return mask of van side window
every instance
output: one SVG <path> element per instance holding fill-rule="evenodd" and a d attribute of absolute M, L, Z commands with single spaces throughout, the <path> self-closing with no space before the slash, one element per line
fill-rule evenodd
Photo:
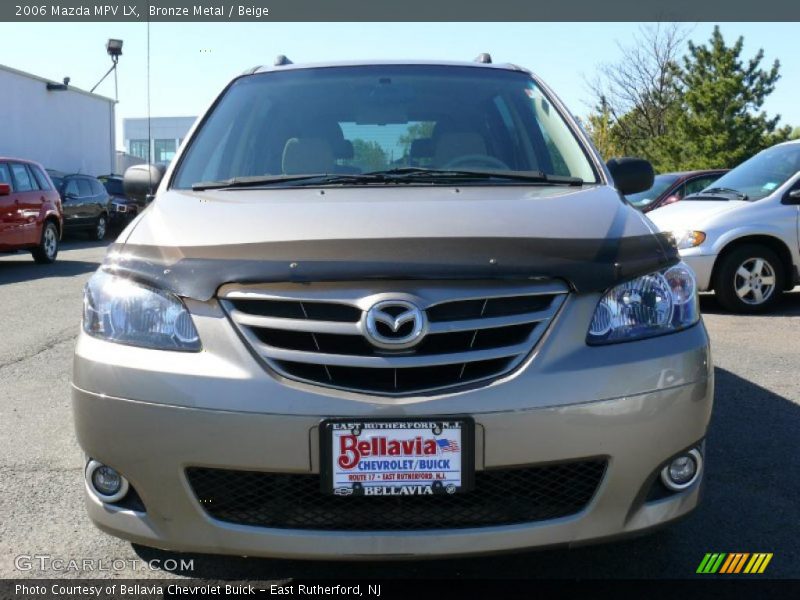
<path fill-rule="evenodd" d="M 34 191 L 37 187 L 32 178 L 25 165 L 20 163 L 11 163 L 11 169 L 15 184 L 15 190 L 19 192 Z"/>
<path fill-rule="evenodd" d="M 13 189 L 13 184 L 8 166 L 6 163 L 0 163 L 0 183 L 4 183 L 9 184 Z"/>
<path fill-rule="evenodd" d="M 77 180 L 79 192 L 79 196 L 84 197 L 88 197 L 93 195 L 89 181 L 82 178 Z"/>
<path fill-rule="evenodd" d="M 68 179 L 64 191 L 65 196 L 79 197 L 81 195 L 78 186 L 76 179 Z"/>
<path fill-rule="evenodd" d="M 32 172 L 40 190 L 52 190 L 52 188 L 49 184 L 48 180 L 44 173 L 39 167 L 34 165 L 30 165 L 30 169 Z"/>
<path fill-rule="evenodd" d="M 96 196 L 100 196 L 105 195 L 106 191 L 105 189 L 99 181 L 94 179 L 89 181 L 92 191 L 92 195 Z"/>

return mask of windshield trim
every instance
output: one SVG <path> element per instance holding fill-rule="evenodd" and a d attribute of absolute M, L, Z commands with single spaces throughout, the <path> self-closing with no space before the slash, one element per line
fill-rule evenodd
<path fill-rule="evenodd" d="M 595 181 L 584 181 L 583 185 L 611 185 L 607 170 L 588 134 L 549 86 L 533 73 L 525 69 L 514 67 L 507 70 L 531 79 L 554 108 L 577 142 L 593 173 Z M 240 80 L 251 77 L 267 77 L 271 74 L 282 72 L 277 70 L 244 72 L 230 80 L 194 125 L 177 151 L 165 175 L 165 190 L 192 189 L 175 187 L 175 179 L 183 164 L 185 157 L 194 143 L 196 137 L 202 131 L 210 117 L 216 110 L 233 85 Z M 474 69 L 475 65 L 401 62 L 394 63 L 367 63 L 347 66 L 347 68 L 366 68 L 386 66 L 406 66 L 460 69 Z M 342 68 L 343 65 L 321 65 L 304 67 L 310 69 L 321 69 Z M 521 185 L 531 185 L 531 183 L 524 183 Z"/>
<path fill-rule="evenodd" d="M 595 147 L 588 133 L 580 123 L 577 118 L 573 116 L 561 100 L 548 85 L 532 72 L 522 69 L 522 72 L 529 76 L 551 104 L 556 107 L 558 114 L 579 142 L 579 146 L 594 172 L 596 182 L 588 182 L 584 181 L 584 185 L 610 185 L 610 180 L 607 176 L 607 168 Z"/>

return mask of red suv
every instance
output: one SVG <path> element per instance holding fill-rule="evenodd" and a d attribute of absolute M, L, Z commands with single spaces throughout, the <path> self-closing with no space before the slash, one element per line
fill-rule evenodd
<path fill-rule="evenodd" d="M 63 225 L 63 218 L 61 200 L 50 178 L 40 164 L 26 160 L 0 157 L 0 252 L 23 249 L 30 250 L 36 262 L 45 264 L 54 262 L 57 256 Z"/>

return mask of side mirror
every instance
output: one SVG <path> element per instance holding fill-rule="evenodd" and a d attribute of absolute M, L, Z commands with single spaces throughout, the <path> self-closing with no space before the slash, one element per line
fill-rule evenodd
<path fill-rule="evenodd" d="M 4 183 L 0 183 L 0 196 L 7 196 L 11 194 L 11 188 L 10 184 Z"/>
<path fill-rule="evenodd" d="M 148 202 L 148 197 L 153 195 L 158 187 L 166 171 L 166 166 L 161 164 L 141 164 L 132 166 L 125 171 L 123 179 L 123 187 L 125 195 L 139 203 L 144 203 Z"/>
<path fill-rule="evenodd" d="M 646 160 L 638 158 L 615 158 L 608 161 L 607 166 L 612 176 L 615 186 L 623 195 L 627 195 L 642 192 L 649 189 L 653 186 L 655 174 L 652 165 Z"/>

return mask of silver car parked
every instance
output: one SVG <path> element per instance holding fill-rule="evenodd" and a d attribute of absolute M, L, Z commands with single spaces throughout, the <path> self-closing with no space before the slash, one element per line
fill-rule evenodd
<path fill-rule="evenodd" d="M 723 176 L 705 190 L 685 198 L 682 202 L 657 209 L 648 215 L 660 229 L 674 233 L 682 259 L 694 269 L 700 291 L 713 290 L 722 305 L 732 311 L 746 313 L 762 312 L 772 308 L 785 290 L 791 289 L 800 282 L 798 271 L 800 264 L 799 216 L 800 212 L 800 140 L 774 146 L 759 153 Z"/>
<path fill-rule="evenodd" d="M 514 65 L 494 65 L 483 55 L 478 63 L 395 62 L 294 65 L 283 59 L 234 79 L 199 121 L 166 173 L 152 166 L 132 167 L 125 176 L 127 194 L 142 198 L 160 180 L 154 203 L 126 228 L 86 287 L 82 330 L 75 352 L 72 393 L 78 441 L 86 454 L 85 485 L 89 516 L 101 529 L 137 543 L 177 550 L 260 556 L 316 558 L 433 557 L 582 543 L 637 533 L 682 517 L 697 506 L 704 477 L 704 442 L 712 408 L 713 368 L 691 270 L 681 263 L 674 244 L 621 196 L 652 186 L 652 166 L 639 159 L 619 159 L 604 165 L 571 114 L 537 77 Z"/>

